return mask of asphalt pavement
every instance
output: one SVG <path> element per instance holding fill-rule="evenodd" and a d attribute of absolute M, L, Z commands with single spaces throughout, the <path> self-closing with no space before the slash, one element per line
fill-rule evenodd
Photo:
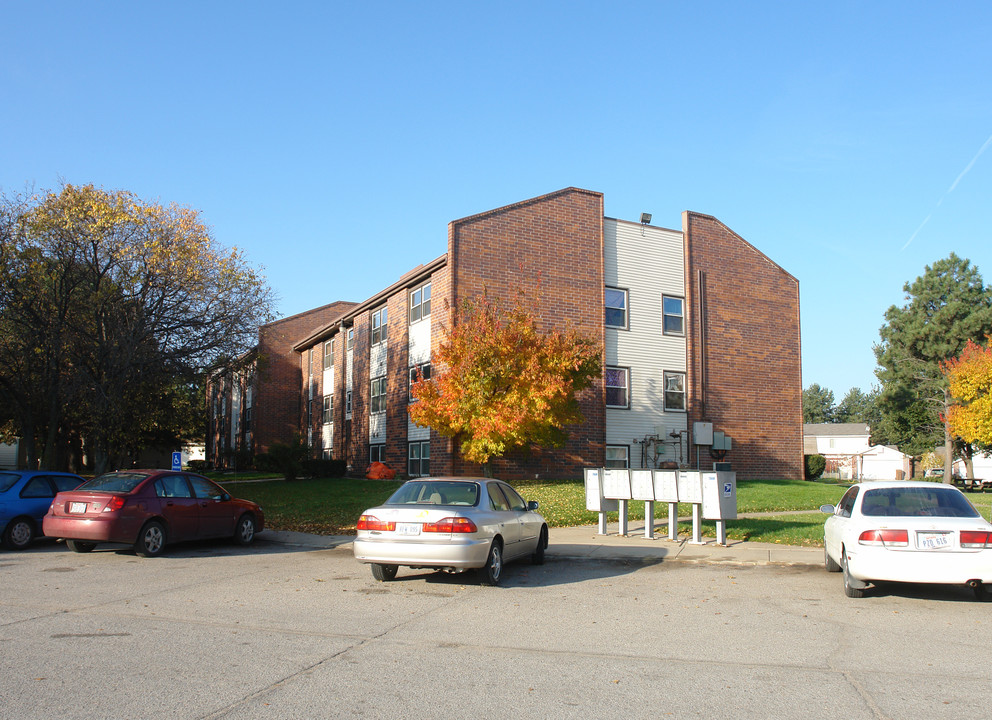
<path fill-rule="evenodd" d="M 627 535 L 619 535 L 619 523 L 608 524 L 606 535 L 599 534 L 597 525 L 550 529 L 548 557 L 603 560 L 608 559 L 648 559 L 694 563 L 741 565 L 823 565 L 823 549 L 816 547 L 804 547 L 727 539 L 727 545 L 718 544 L 715 538 L 702 536 L 702 544 L 693 544 L 691 536 L 682 534 L 675 541 L 667 538 L 667 523 L 656 521 L 652 538 L 646 537 L 644 521 L 629 522 Z M 266 530 L 259 538 L 266 541 L 294 545 L 326 548 L 350 546 L 354 536 L 327 536 L 285 531 Z"/>

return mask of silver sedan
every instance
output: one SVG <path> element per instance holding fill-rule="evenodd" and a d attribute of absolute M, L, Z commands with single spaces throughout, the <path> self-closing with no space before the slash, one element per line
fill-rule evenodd
<path fill-rule="evenodd" d="M 536 564 L 543 563 L 548 540 L 548 528 L 534 501 L 526 502 L 510 485 L 497 479 L 440 477 L 410 480 L 403 485 L 382 505 L 366 510 L 358 519 L 356 539 L 353 544 L 355 559 L 370 564 L 375 580 L 386 581 L 394 579 L 399 566 L 453 572 L 479 569 L 483 584 L 497 585 L 502 575 L 504 562 L 528 556 Z"/>

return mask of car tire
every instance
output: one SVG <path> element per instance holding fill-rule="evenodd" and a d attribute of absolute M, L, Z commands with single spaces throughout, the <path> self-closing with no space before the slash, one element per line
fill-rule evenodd
<path fill-rule="evenodd" d="M 66 540 L 66 545 L 71 551 L 79 553 L 87 553 L 92 551 L 96 547 L 96 543 L 76 540 Z"/>
<path fill-rule="evenodd" d="M 481 581 L 483 585 L 494 586 L 498 585 L 502 576 L 503 566 L 502 546 L 498 539 L 494 539 L 492 544 L 486 561 L 486 565 L 480 569 Z"/>
<path fill-rule="evenodd" d="M 253 541 L 255 534 L 256 522 L 254 516 L 250 513 L 245 513 L 238 519 L 235 530 L 234 539 L 236 543 L 242 546 L 249 546 Z"/>
<path fill-rule="evenodd" d="M 864 598 L 867 589 L 862 582 L 858 581 L 851 576 L 848 568 L 848 564 L 846 558 L 846 553 L 842 547 L 841 563 L 843 573 L 844 587 L 845 595 L 850 598 Z"/>
<path fill-rule="evenodd" d="M 841 564 L 839 564 L 830 557 L 827 551 L 826 544 L 824 544 L 824 565 L 827 572 L 838 572 L 842 570 Z"/>
<path fill-rule="evenodd" d="M 167 537 L 165 528 L 163 524 L 155 519 L 146 523 L 142 528 L 134 545 L 134 549 L 136 554 L 142 557 L 155 557 L 161 555 L 164 549 Z"/>
<path fill-rule="evenodd" d="M 396 577 L 398 569 L 397 565 L 375 563 L 371 563 L 371 571 L 375 580 L 381 582 L 387 582 L 392 581 Z"/>
<path fill-rule="evenodd" d="M 534 553 L 531 556 L 531 562 L 535 565 L 543 565 L 545 561 L 545 551 L 548 545 L 548 530 L 546 526 L 544 526 L 541 531 L 537 546 Z"/>
<path fill-rule="evenodd" d="M 3 534 L 3 544 L 8 548 L 12 550 L 22 550 L 29 546 L 35 537 L 35 527 L 33 522 L 27 517 L 18 517 L 9 522 Z"/>

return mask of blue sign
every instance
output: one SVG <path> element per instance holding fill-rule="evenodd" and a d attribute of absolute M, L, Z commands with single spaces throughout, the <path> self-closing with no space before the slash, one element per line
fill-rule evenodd
<path fill-rule="evenodd" d="M 182 462 L 182 452 L 172 452 L 172 470 L 177 471 L 181 470 Z"/>
<path fill-rule="evenodd" d="M 728 483 L 724 483 L 723 489 L 724 493 L 724 497 L 731 497 L 733 488 L 732 483 L 726 482 Z"/>

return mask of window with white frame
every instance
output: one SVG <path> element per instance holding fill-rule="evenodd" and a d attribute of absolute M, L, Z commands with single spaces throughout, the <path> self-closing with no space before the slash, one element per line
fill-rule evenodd
<path fill-rule="evenodd" d="M 628 295 L 626 290 L 607 287 L 605 290 L 605 326 L 617 328 L 626 329 L 628 321 L 627 315 L 628 299 Z"/>
<path fill-rule="evenodd" d="M 684 335 L 684 302 L 683 298 L 671 296 L 663 296 L 663 333 L 667 335 Z"/>
<path fill-rule="evenodd" d="M 387 309 L 385 306 L 372 313 L 372 318 L 371 323 L 372 327 L 371 338 L 371 344 L 374 346 L 382 343 L 387 340 L 387 326 L 388 322 Z"/>
<path fill-rule="evenodd" d="M 606 447 L 605 468 L 612 468 L 625 469 L 629 467 L 629 446 L 607 445 Z"/>
<path fill-rule="evenodd" d="M 419 441 L 417 442 L 410 442 L 408 446 L 408 474 L 412 477 L 425 477 L 430 475 L 430 441 Z"/>
<path fill-rule="evenodd" d="M 373 444 L 369 446 L 369 463 L 378 462 L 385 462 L 385 444 Z"/>
<path fill-rule="evenodd" d="M 618 367 L 607 367 L 605 370 L 605 380 L 606 402 L 607 407 L 622 408 L 629 408 L 629 369 Z"/>
<path fill-rule="evenodd" d="M 431 284 L 429 283 L 417 288 L 410 293 L 410 324 L 414 323 L 429 316 L 431 305 Z"/>
<path fill-rule="evenodd" d="M 681 372 L 676 372 L 664 371 L 663 375 L 664 393 L 664 402 L 666 411 L 686 411 L 685 373 Z"/>
<path fill-rule="evenodd" d="M 323 368 L 328 369 L 332 368 L 334 364 L 335 341 L 334 337 L 324 343 L 323 354 Z"/>
<path fill-rule="evenodd" d="M 346 347 L 346 351 L 352 351 L 354 344 L 354 328 L 350 327 L 347 331 Z"/>
<path fill-rule="evenodd" d="M 323 424 L 330 424 L 333 420 L 333 395 L 324 395 L 323 397 L 322 420 Z"/>
<path fill-rule="evenodd" d="M 386 411 L 386 377 L 375 378 L 371 381 L 370 400 L 370 412 L 374 414 Z"/>
<path fill-rule="evenodd" d="M 413 389 L 417 383 L 430 380 L 431 376 L 431 363 L 423 363 L 409 368 L 409 400 L 414 402 Z"/>

